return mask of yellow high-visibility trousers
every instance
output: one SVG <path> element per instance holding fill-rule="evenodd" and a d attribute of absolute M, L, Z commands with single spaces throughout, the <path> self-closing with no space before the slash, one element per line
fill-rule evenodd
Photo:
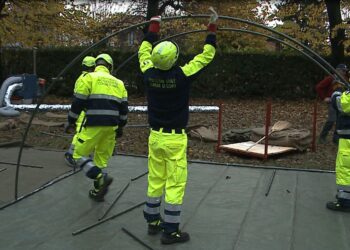
<path fill-rule="evenodd" d="M 187 180 L 187 136 L 185 133 L 179 134 L 171 133 L 167 133 L 151 130 L 148 143 L 149 154 L 148 159 L 148 167 L 149 171 L 148 178 L 148 184 L 147 197 L 161 197 L 165 190 L 165 202 L 169 204 L 182 204 Z"/>
<path fill-rule="evenodd" d="M 344 139 L 340 138 L 339 140 L 337 157 L 336 160 L 336 183 L 339 189 L 345 190 L 350 192 L 350 139 Z"/>
<path fill-rule="evenodd" d="M 83 128 L 82 128 L 85 117 L 85 113 L 86 112 L 82 111 L 79 116 L 75 124 L 76 124 L 76 132 L 72 140 L 72 144 L 74 149 L 78 136 L 79 132 L 81 132 Z"/>
<path fill-rule="evenodd" d="M 93 161 L 95 165 L 101 169 L 107 167 L 108 162 L 113 153 L 116 141 L 115 136 L 116 126 L 95 126 L 93 127 L 83 127 L 82 132 L 78 133 L 74 152 L 73 157 L 76 161 L 83 157 L 88 157 L 94 151 L 94 157 Z"/>

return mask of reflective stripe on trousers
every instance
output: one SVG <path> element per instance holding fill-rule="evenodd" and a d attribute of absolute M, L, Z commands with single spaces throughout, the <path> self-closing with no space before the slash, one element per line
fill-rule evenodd
<path fill-rule="evenodd" d="M 151 214 L 153 215 L 158 214 L 160 213 L 161 197 L 147 197 L 146 203 L 144 209 L 144 210 L 147 214 Z"/>
<path fill-rule="evenodd" d="M 147 197 L 143 212 L 144 216 L 148 223 L 159 220 L 160 218 L 160 211 L 161 201 L 161 197 Z"/>
<path fill-rule="evenodd" d="M 181 205 L 180 205 L 165 203 L 164 212 L 164 222 L 169 223 L 180 223 Z"/>
<path fill-rule="evenodd" d="M 78 166 L 83 169 L 86 174 L 91 168 L 95 167 L 95 164 L 93 163 L 91 158 L 87 157 L 80 157 L 82 158 L 78 158 L 77 161 L 76 160 Z"/>

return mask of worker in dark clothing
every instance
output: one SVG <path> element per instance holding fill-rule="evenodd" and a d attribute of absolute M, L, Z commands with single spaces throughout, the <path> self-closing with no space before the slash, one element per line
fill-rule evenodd
<path fill-rule="evenodd" d="M 141 70 L 143 74 L 148 104 L 148 119 L 151 130 L 148 142 L 149 153 L 148 158 L 148 185 L 147 198 L 144 210 L 144 216 L 148 224 L 148 234 L 155 234 L 162 231 L 161 244 L 169 244 L 188 241 L 190 237 L 188 233 L 179 231 L 180 217 L 187 178 L 187 135 L 185 131 L 189 117 L 189 93 L 191 83 L 206 66 L 213 60 L 216 50 L 216 23 L 217 15 L 213 15 L 208 26 L 209 33 L 206 38 L 203 52 L 194 57 L 191 61 L 183 66 L 176 65 L 179 53 L 178 45 L 171 41 L 164 41 L 153 47 L 153 43 L 157 41 L 161 20 L 160 16 L 152 18 L 148 31 L 139 49 L 138 56 Z M 160 217 L 160 209 L 162 196 L 165 191 L 164 218 Z"/>
<path fill-rule="evenodd" d="M 342 85 L 340 85 L 334 76 L 327 76 L 321 81 L 316 85 L 316 91 L 321 100 L 328 104 L 328 115 L 327 120 L 324 125 L 320 134 L 319 139 L 319 143 L 325 144 L 328 133 L 332 129 L 334 124 L 336 120 L 336 111 L 331 104 L 331 96 L 334 91 L 340 90 Z M 339 64 L 335 69 L 346 79 L 348 79 L 348 67 L 344 64 Z M 333 136 L 333 142 L 336 143 L 338 142 L 338 137 L 335 130 Z"/>
<path fill-rule="evenodd" d="M 74 160 L 78 167 L 82 168 L 85 172 L 87 177 L 93 180 L 94 188 L 89 191 L 89 197 L 96 201 L 104 201 L 104 197 L 108 191 L 108 187 L 114 179 L 108 175 L 105 170 L 114 150 L 117 134 L 121 134 L 122 127 L 126 126 L 128 109 L 127 92 L 122 81 L 111 75 L 113 68 L 113 61 L 109 54 L 101 54 L 96 57 L 96 67 L 94 72 L 89 73 L 82 79 L 82 83 L 75 88 L 74 95 L 74 99 L 68 115 L 68 125 L 66 130 L 75 126 L 77 119 L 83 110 L 85 112 L 86 120 L 83 125 L 83 129 L 78 135 L 73 156 Z M 91 152 L 94 152 L 94 158 L 90 159 Z"/>
<path fill-rule="evenodd" d="M 336 92 L 332 95 L 331 102 L 333 106 L 338 112 L 336 124 L 336 128 L 339 138 L 338 151 L 336 161 L 336 182 L 337 188 L 336 201 L 332 201 L 327 203 L 327 208 L 333 210 L 337 211 L 350 212 L 350 94 L 348 90 L 344 92 Z"/>

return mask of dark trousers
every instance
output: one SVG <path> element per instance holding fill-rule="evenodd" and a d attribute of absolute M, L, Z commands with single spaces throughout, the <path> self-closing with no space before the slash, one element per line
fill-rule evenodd
<path fill-rule="evenodd" d="M 327 136 L 329 132 L 333 127 L 336 121 L 336 111 L 331 104 L 328 104 L 328 116 L 327 120 L 324 125 L 320 134 L 320 138 L 325 139 L 326 139 Z M 338 140 L 338 136 L 336 133 L 336 131 L 334 131 L 333 136 L 333 142 L 335 142 L 335 144 Z"/>
<path fill-rule="evenodd" d="M 329 132 L 332 128 L 335 123 L 334 121 L 326 121 L 324 125 L 320 134 L 320 137 L 325 139 L 327 136 Z"/>

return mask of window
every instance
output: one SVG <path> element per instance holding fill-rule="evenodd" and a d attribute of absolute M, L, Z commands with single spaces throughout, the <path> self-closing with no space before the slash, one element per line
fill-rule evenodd
<path fill-rule="evenodd" d="M 133 46 L 135 43 L 134 42 L 135 36 L 134 31 L 132 31 L 128 33 L 128 44 L 129 46 Z"/>

